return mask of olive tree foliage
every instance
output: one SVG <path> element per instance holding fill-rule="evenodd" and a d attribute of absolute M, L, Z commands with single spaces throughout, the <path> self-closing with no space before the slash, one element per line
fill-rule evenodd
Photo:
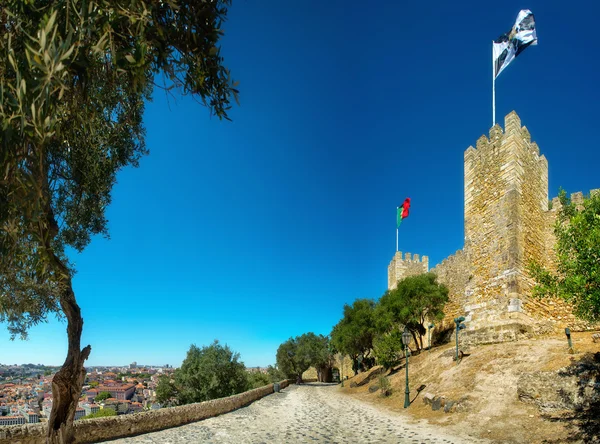
<path fill-rule="evenodd" d="M 50 313 L 66 318 L 69 347 L 65 363 L 53 380 L 53 408 L 48 427 L 48 440 L 54 442 L 73 442 L 72 425 L 78 398 L 85 375 L 83 364 L 91 351 L 89 345 L 81 350 L 80 341 L 83 321 L 72 287 L 74 268 L 67 258 L 67 247 L 82 252 L 95 234 L 108 235 L 105 214 L 118 171 L 129 164 L 135 166 L 146 152 L 142 119 L 145 104 L 157 83 L 167 90 L 176 88 L 197 98 L 220 118 L 226 118 L 231 101 L 237 98 L 237 92 L 217 47 L 230 0 L 218 0 L 207 2 L 168 0 L 161 1 L 67 0 L 42 1 L 0 1 L 0 321 L 7 322 L 11 336 L 25 338 L 30 327 L 46 320 Z"/>
<path fill-rule="evenodd" d="M 329 365 L 332 359 L 329 347 L 329 342 L 327 337 L 310 332 L 294 338 L 290 338 L 279 346 L 276 355 L 277 367 L 286 377 L 296 379 L 297 383 L 302 383 L 302 374 L 312 365 L 320 372 Z"/>
<path fill-rule="evenodd" d="M 424 325 L 426 321 L 433 321 L 443 318 L 443 308 L 448 299 L 448 289 L 445 285 L 437 283 L 437 276 L 433 273 L 425 273 L 407 277 L 399 281 L 395 289 L 387 291 L 380 299 L 377 306 L 375 315 L 377 324 L 377 328 L 380 334 L 388 334 L 394 331 L 401 333 L 404 327 L 408 328 L 414 339 L 417 350 L 423 349 L 422 337 L 426 332 Z"/>
<path fill-rule="evenodd" d="M 402 335 L 400 331 L 394 328 L 393 330 L 379 335 L 375 338 L 373 346 L 375 356 L 378 364 L 383 366 L 387 370 L 399 364 L 401 360 L 403 348 Z"/>
<path fill-rule="evenodd" d="M 232 351 L 227 345 L 223 346 L 218 341 L 214 341 L 211 345 L 200 348 L 192 344 L 181 367 L 175 371 L 173 378 L 166 376 L 161 377 L 156 390 L 157 394 L 157 401 L 162 403 L 182 405 L 230 396 L 247 390 L 251 387 L 244 363 L 239 360 L 239 354 Z"/>
<path fill-rule="evenodd" d="M 529 265 L 529 272 L 538 283 L 533 290 L 534 296 L 552 296 L 559 297 L 573 304 L 575 313 L 578 317 L 590 321 L 600 321 L 600 191 L 585 198 L 580 206 L 571 201 L 564 190 L 560 190 L 559 197 L 561 205 L 554 230 L 556 238 L 556 271 L 548 270 L 538 263 L 534 262 Z"/>
<path fill-rule="evenodd" d="M 355 373 L 364 369 L 368 369 L 373 346 L 373 340 L 377 332 L 375 325 L 375 312 L 376 302 L 370 299 L 356 299 L 352 305 L 345 304 L 343 310 L 343 318 L 333 328 L 331 334 L 331 343 L 334 350 L 350 357 L 353 362 L 353 369 Z"/>

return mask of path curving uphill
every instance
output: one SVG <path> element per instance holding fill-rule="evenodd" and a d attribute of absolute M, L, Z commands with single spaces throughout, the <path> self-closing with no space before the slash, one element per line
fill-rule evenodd
<path fill-rule="evenodd" d="M 339 393 L 336 385 L 317 384 L 291 385 L 280 393 L 275 393 L 233 412 L 187 425 L 135 437 L 109 441 L 118 444 L 133 443 L 217 443 L 222 444 L 241 443 L 369 443 L 450 444 L 485 443 L 472 437 L 464 438 L 449 436 L 442 429 L 421 423 L 412 423 L 403 416 L 386 411 Z"/>

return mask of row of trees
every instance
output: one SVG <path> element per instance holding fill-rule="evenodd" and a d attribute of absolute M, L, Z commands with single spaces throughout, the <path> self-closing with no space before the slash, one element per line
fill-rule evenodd
<path fill-rule="evenodd" d="M 279 346 L 276 355 L 277 367 L 287 378 L 294 379 L 299 383 L 302 382 L 302 374 L 312 366 L 317 370 L 317 376 L 319 381 L 326 381 L 331 379 L 331 371 L 334 359 L 333 356 L 334 352 L 328 337 L 310 332 L 297 337 L 291 338 Z"/>
<path fill-rule="evenodd" d="M 211 345 L 200 348 L 192 344 L 181 367 L 176 370 L 173 375 L 164 375 L 160 377 L 156 390 L 157 402 L 168 405 L 181 405 L 229 396 L 282 380 L 284 376 L 275 368 L 269 367 L 267 374 L 256 372 L 248 372 L 243 362 L 239 361 L 239 353 L 233 352 L 227 345 L 223 346 L 216 339 Z"/>
<path fill-rule="evenodd" d="M 433 272 L 420 275 L 408 277 L 400 281 L 396 289 L 387 291 L 378 302 L 370 299 L 356 299 L 352 305 L 345 304 L 343 311 L 343 317 L 333 328 L 330 337 L 308 333 L 289 339 L 278 347 L 276 358 L 278 368 L 287 377 L 302 382 L 302 374 L 312 366 L 316 369 L 318 381 L 326 381 L 330 379 L 335 353 L 349 356 L 353 363 L 353 369 L 355 373 L 369 368 L 378 363 L 388 368 L 398 363 L 402 349 L 401 334 L 406 326 L 413 336 L 416 349 L 423 349 L 423 335 L 427 332 L 423 326 L 426 321 L 437 320 L 443 317 L 443 306 L 448 300 L 448 289 L 443 285 L 437 283 L 436 276 Z"/>
<path fill-rule="evenodd" d="M 376 362 L 388 368 L 396 364 L 399 360 L 402 348 L 401 336 L 405 327 L 409 329 L 414 339 L 415 348 L 420 351 L 423 347 L 423 336 L 427 333 L 424 324 L 428 321 L 434 321 L 443 318 L 443 306 L 448 300 L 448 289 L 442 284 L 437 283 L 436 275 L 431 272 L 419 275 L 407 277 L 400 281 L 395 289 L 386 291 L 379 301 L 368 299 L 358 299 L 351 305 L 345 304 L 343 317 L 333 328 L 331 335 L 332 348 L 350 357 L 353 362 L 353 370 L 357 372 L 372 367 Z"/>

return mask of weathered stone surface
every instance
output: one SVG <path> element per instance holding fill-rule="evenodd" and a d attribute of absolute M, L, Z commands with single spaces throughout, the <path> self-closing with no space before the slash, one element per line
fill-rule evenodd
<path fill-rule="evenodd" d="M 190 423 L 232 411 L 247 405 L 256 400 L 273 393 L 273 383 L 266 386 L 232 396 L 199 403 L 133 414 L 84 420 L 79 420 L 74 423 L 76 443 L 90 443 L 151 432 Z M 6 426 L 0 427 L 0 444 L 41 444 L 45 443 L 47 424 L 28 424 L 21 426 Z M 289 381 L 280 381 L 280 387 L 284 388 L 289 385 Z"/>
<path fill-rule="evenodd" d="M 369 393 L 373 393 L 377 391 L 380 388 L 378 384 L 374 384 L 370 386 L 369 387 L 368 389 Z"/>
<path fill-rule="evenodd" d="M 436 396 L 432 401 L 431 406 L 433 411 L 435 411 L 440 410 L 440 409 L 442 406 L 442 398 L 438 396 Z"/>
<path fill-rule="evenodd" d="M 444 412 L 447 413 L 449 413 L 453 411 L 454 406 L 456 402 L 454 401 L 448 400 L 445 404 L 444 408 Z"/>
<path fill-rule="evenodd" d="M 431 405 L 435 397 L 436 396 L 430 393 L 425 393 L 423 396 L 423 402 L 427 405 Z"/>
<path fill-rule="evenodd" d="M 388 267 L 388 288 L 391 289 L 396 288 L 398 280 L 402 279 L 405 277 L 421 274 L 429 271 L 428 256 L 423 256 L 421 260 L 418 254 L 414 254 L 414 258 L 410 253 L 406 253 L 404 259 L 402 257 L 402 252 L 398 250 L 392 259 Z"/>

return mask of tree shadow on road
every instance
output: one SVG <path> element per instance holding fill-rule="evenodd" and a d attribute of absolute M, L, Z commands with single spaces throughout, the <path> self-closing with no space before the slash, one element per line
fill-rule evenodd
<path fill-rule="evenodd" d="M 571 406 L 569 410 L 564 411 L 559 415 L 546 415 L 546 419 L 553 421 L 564 422 L 571 430 L 571 435 L 566 442 L 600 443 L 600 352 L 588 353 L 579 361 L 560 371 L 559 375 L 567 378 L 576 376 L 578 387 L 577 391 L 578 397 L 572 400 L 572 395 L 561 389 L 561 395 L 565 404 Z M 559 442 L 547 440 L 546 443 Z"/>

